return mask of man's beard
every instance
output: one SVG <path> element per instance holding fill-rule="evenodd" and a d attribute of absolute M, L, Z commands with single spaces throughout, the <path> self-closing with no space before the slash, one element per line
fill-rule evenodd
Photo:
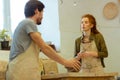
<path fill-rule="evenodd" d="M 42 22 L 37 22 L 37 25 L 40 25 L 41 23 Z"/>
<path fill-rule="evenodd" d="M 37 25 L 40 25 L 41 24 L 41 20 L 43 19 L 38 19 L 37 21 Z"/>

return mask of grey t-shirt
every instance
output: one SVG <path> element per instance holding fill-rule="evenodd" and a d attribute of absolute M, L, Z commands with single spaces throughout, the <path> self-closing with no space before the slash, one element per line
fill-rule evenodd
<path fill-rule="evenodd" d="M 29 46 L 32 40 L 29 34 L 31 32 L 37 32 L 38 31 L 37 28 L 36 24 L 32 21 L 34 20 L 29 19 L 25 19 L 19 23 L 14 33 L 11 47 L 9 60 L 11 61 L 12 60 L 17 56 L 25 51 L 26 51 L 26 50 Z"/>

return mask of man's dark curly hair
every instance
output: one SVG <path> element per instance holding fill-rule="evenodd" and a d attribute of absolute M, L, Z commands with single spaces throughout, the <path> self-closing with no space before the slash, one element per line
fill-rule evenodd
<path fill-rule="evenodd" d="M 41 1 L 35 0 L 29 0 L 26 4 L 24 10 L 25 17 L 32 17 L 35 13 L 36 8 L 37 9 L 41 12 L 44 8 L 45 7 L 43 3 Z"/>

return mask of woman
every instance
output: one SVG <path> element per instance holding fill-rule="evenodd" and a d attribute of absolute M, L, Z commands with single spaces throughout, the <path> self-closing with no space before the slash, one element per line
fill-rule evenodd
<path fill-rule="evenodd" d="M 83 73 L 97 73 L 95 74 L 103 73 L 104 71 L 103 67 L 105 67 L 104 60 L 105 57 L 108 57 L 108 53 L 106 45 L 104 39 L 102 35 L 96 28 L 96 21 L 94 17 L 95 16 L 93 16 L 89 14 L 86 14 L 82 16 L 81 23 L 81 27 L 80 27 L 82 32 L 82 36 L 76 39 L 75 42 L 75 56 L 79 61 L 80 59 L 81 65 L 81 69 L 79 71 Z M 76 70 L 71 70 L 74 71 Z"/>

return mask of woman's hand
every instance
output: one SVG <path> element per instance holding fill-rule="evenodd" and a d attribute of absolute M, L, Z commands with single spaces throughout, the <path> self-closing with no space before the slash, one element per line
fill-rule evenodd
<path fill-rule="evenodd" d="M 77 54 L 78 59 L 91 56 L 96 57 L 98 57 L 98 53 L 94 51 L 84 51 L 86 52 L 81 52 Z"/>

